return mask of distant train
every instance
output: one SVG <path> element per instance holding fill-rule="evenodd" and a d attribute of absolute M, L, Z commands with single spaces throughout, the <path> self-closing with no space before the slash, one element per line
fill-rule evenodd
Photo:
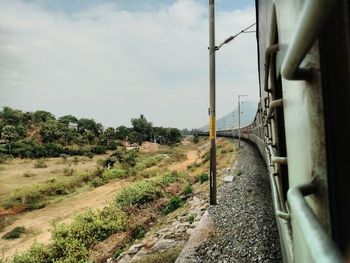
<path fill-rule="evenodd" d="M 241 128 L 217 131 L 217 136 L 234 137 L 240 136 L 256 144 L 265 160 L 269 170 L 272 194 L 284 262 L 344 262 L 348 255 L 350 247 L 350 29 L 350 3 L 346 0 L 256 0 L 257 33 L 260 89 L 260 102 L 254 121 L 249 125 Z M 208 132 L 200 132 L 204 136 Z"/>

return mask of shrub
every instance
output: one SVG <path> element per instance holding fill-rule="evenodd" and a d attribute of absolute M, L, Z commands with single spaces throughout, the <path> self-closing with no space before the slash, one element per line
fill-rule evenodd
<path fill-rule="evenodd" d="M 109 157 L 103 160 L 99 160 L 97 161 L 98 165 L 101 165 L 103 167 L 109 168 L 114 166 L 117 161 L 117 158 L 116 158 L 112 156 L 113 157 Z"/>
<path fill-rule="evenodd" d="M 243 174 L 243 173 L 239 168 L 236 173 L 237 176 L 239 176 Z"/>
<path fill-rule="evenodd" d="M 131 234 L 132 238 L 136 239 L 140 239 L 144 237 L 146 233 L 146 232 L 145 228 L 142 226 L 137 226 L 132 232 Z"/>
<path fill-rule="evenodd" d="M 10 156 L 6 154 L 0 154 L 0 164 L 2 164 L 7 163 L 10 158 Z"/>
<path fill-rule="evenodd" d="M 34 167 L 35 168 L 47 168 L 46 161 L 45 159 L 39 159 L 35 162 Z"/>
<path fill-rule="evenodd" d="M 74 156 L 73 161 L 74 165 L 77 165 L 79 162 L 80 161 L 78 157 L 76 156 Z"/>
<path fill-rule="evenodd" d="M 137 151 L 133 150 L 130 150 L 128 151 L 124 149 L 118 149 L 118 150 L 114 152 L 111 156 L 116 158 L 119 163 L 124 166 L 129 166 L 133 167 L 136 165 Z"/>
<path fill-rule="evenodd" d="M 227 151 L 226 149 L 221 149 L 220 152 L 220 154 L 224 154 L 228 152 Z"/>
<path fill-rule="evenodd" d="M 100 210 L 88 210 L 76 216 L 71 224 L 59 224 L 55 226 L 52 232 L 52 236 L 53 244 L 48 246 L 35 244 L 28 251 L 19 255 L 15 255 L 13 262 L 16 263 L 40 263 L 59 262 L 63 263 L 84 262 L 88 262 L 89 250 L 91 246 L 105 239 L 113 234 L 125 230 L 125 217 L 122 211 L 118 208 L 112 205 L 110 205 Z"/>
<path fill-rule="evenodd" d="M 193 137 L 193 143 L 197 144 L 199 141 L 199 137 L 196 133 Z"/>
<path fill-rule="evenodd" d="M 73 176 L 75 171 L 73 168 L 67 167 L 65 168 L 64 168 L 63 172 L 65 176 Z"/>
<path fill-rule="evenodd" d="M 125 169 L 119 168 L 115 168 L 113 169 L 105 170 L 102 174 L 102 178 L 104 181 L 108 181 L 117 178 L 126 178 L 127 176 L 127 171 Z"/>
<path fill-rule="evenodd" d="M 184 186 L 183 190 L 183 194 L 185 195 L 189 195 L 192 194 L 193 190 L 192 186 L 188 183 Z"/>
<path fill-rule="evenodd" d="M 98 177 L 96 178 L 91 181 L 91 185 L 96 188 L 97 187 L 98 187 L 105 184 L 105 182 L 100 178 Z"/>
<path fill-rule="evenodd" d="M 180 197 L 178 196 L 173 196 L 167 204 L 162 211 L 163 214 L 166 215 L 174 211 L 180 207 L 182 203 L 182 201 Z"/>
<path fill-rule="evenodd" d="M 170 171 L 172 172 L 167 172 L 161 177 L 163 178 L 161 178 L 159 183 L 162 185 L 168 185 L 172 183 L 177 182 L 179 179 L 180 174 L 176 171 Z"/>
<path fill-rule="evenodd" d="M 202 155 L 202 162 L 203 164 L 209 161 L 210 157 L 210 156 L 209 152 L 206 152 L 206 153 Z"/>
<path fill-rule="evenodd" d="M 164 154 L 157 154 L 159 155 L 152 156 L 148 158 L 146 158 L 143 162 L 143 163 L 147 169 L 148 168 L 151 167 L 155 165 L 159 162 L 166 158 L 168 156 Z"/>
<path fill-rule="evenodd" d="M 189 170 L 192 170 L 196 168 L 200 167 L 200 164 L 199 164 L 195 162 L 193 162 L 193 163 L 187 166 L 188 171 Z"/>
<path fill-rule="evenodd" d="M 91 160 L 93 159 L 94 155 L 95 154 L 91 152 L 87 152 L 85 155 Z"/>
<path fill-rule="evenodd" d="M 195 217 L 193 214 L 190 214 L 187 218 L 187 223 L 188 221 L 191 225 L 194 221 Z"/>
<path fill-rule="evenodd" d="M 160 187 L 151 182 L 145 181 L 137 181 L 119 192 L 116 198 L 116 203 L 118 206 L 125 207 L 129 205 L 141 205 L 152 201 L 162 196 L 162 193 Z"/>
<path fill-rule="evenodd" d="M 22 254 L 16 254 L 13 259 L 13 263 L 46 263 L 53 262 L 53 257 L 51 249 L 51 247 L 40 244 L 34 243 L 28 251 Z"/>
<path fill-rule="evenodd" d="M 2 238 L 5 239 L 9 240 L 12 239 L 16 239 L 20 237 L 25 231 L 25 228 L 21 226 L 22 227 L 16 227 L 10 231 L 5 234 Z"/>
<path fill-rule="evenodd" d="M 112 205 L 110 205 L 100 210 L 95 211 L 91 210 L 88 210 L 76 216 L 72 224 L 66 225 L 65 223 L 56 225 L 52 232 L 53 246 L 56 256 L 56 258 L 64 258 L 65 262 L 81 262 L 79 261 L 87 262 L 89 248 L 94 244 L 105 239 L 111 235 L 125 229 L 125 218 L 123 212 L 118 208 Z"/>
<path fill-rule="evenodd" d="M 210 179 L 209 178 L 209 177 L 207 173 L 203 173 L 201 174 L 196 177 L 196 181 L 201 183 L 201 184 Z"/>
<path fill-rule="evenodd" d="M 60 157 L 64 160 L 62 161 L 66 162 L 68 158 L 68 155 L 66 154 L 60 154 Z"/>

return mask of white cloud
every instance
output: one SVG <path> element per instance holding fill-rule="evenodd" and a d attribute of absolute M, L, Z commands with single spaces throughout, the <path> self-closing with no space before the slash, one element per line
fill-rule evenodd
<path fill-rule="evenodd" d="M 25 3 L 18 0 L 0 0 L 0 106 L 6 105 L 25 110 L 46 109 L 57 115 L 72 114 L 81 117 L 92 117 L 106 125 L 117 126 L 123 124 L 130 125 L 130 118 L 143 114 L 156 125 L 183 127 L 200 127 L 208 121 L 207 111 L 208 105 L 208 30 L 207 7 L 195 0 L 179 0 L 172 5 L 155 11 L 125 11 L 112 4 L 99 5 L 81 12 L 70 14 L 45 10 L 38 5 Z M 252 98 L 258 98 L 255 34 L 244 34 L 217 53 L 217 116 L 223 115 L 233 109 L 237 94 L 248 94 Z M 217 43 L 255 21 L 254 7 L 243 10 L 217 13 Z"/>

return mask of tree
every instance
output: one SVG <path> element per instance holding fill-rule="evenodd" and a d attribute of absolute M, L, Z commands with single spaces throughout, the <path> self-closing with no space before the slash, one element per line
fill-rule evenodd
<path fill-rule="evenodd" d="M 6 125 L 11 125 L 15 126 L 21 124 L 23 118 L 23 114 L 21 111 L 12 109 L 13 108 L 7 107 L 3 107 L 3 110 L 1 114 L 3 124 Z"/>
<path fill-rule="evenodd" d="M 181 134 L 180 130 L 179 130 L 176 128 L 170 128 L 169 133 L 169 137 L 168 135 L 169 142 L 170 144 L 174 144 L 180 142 L 181 140 L 182 135 Z"/>
<path fill-rule="evenodd" d="M 143 140 L 143 135 L 141 133 L 134 131 L 132 131 L 129 136 L 129 141 L 132 143 L 136 143 L 140 145 L 142 144 Z"/>
<path fill-rule="evenodd" d="M 87 131 L 91 132 L 94 136 L 99 136 L 102 131 L 103 131 L 103 127 L 100 123 L 96 123 L 93 119 L 81 118 L 78 122 L 78 131 L 82 134 Z"/>
<path fill-rule="evenodd" d="M 2 138 L 3 138 L 8 141 L 9 149 L 9 153 L 11 156 L 12 152 L 12 142 L 17 139 L 18 139 L 18 134 L 15 126 L 11 125 L 6 125 L 2 130 Z"/>
<path fill-rule="evenodd" d="M 130 128 L 128 128 L 124 126 L 120 126 L 118 127 L 117 127 L 115 131 L 115 135 L 116 139 L 122 140 L 126 140 L 127 138 L 130 134 L 132 129 Z"/>
<path fill-rule="evenodd" d="M 148 122 L 146 118 L 142 115 L 138 118 L 131 119 L 131 122 L 133 126 L 133 130 L 138 133 L 142 135 L 142 140 L 150 140 L 153 132 L 153 126 L 151 122 Z"/>
<path fill-rule="evenodd" d="M 38 123 L 44 123 L 50 121 L 55 120 L 55 116 L 49 112 L 41 110 L 37 110 L 39 111 L 34 112 L 33 117 L 35 122 Z"/>
<path fill-rule="evenodd" d="M 66 115 L 61 117 L 57 120 L 60 122 L 66 125 L 67 126 L 72 123 L 76 124 L 78 123 L 78 119 L 74 116 L 72 115 Z"/>
<path fill-rule="evenodd" d="M 64 131 L 66 127 L 63 124 L 53 120 L 43 124 L 40 132 L 42 137 L 43 142 L 46 143 L 53 142 L 57 142 L 64 138 Z"/>

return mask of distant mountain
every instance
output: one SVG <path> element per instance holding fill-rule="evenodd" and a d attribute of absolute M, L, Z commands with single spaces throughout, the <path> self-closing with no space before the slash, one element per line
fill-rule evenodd
<path fill-rule="evenodd" d="M 241 115 L 240 117 L 241 127 L 250 124 L 254 119 L 256 112 L 257 112 L 258 102 L 254 101 L 245 101 L 241 103 Z M 217 118 L 216 124 L 217 130 L 221 130 L 238 127 L 238 108 L 237 108 L 229 113 L 218 119 Z M 198 129 L 205 131 L 209 130 L 209 125 L 206 125 Z"/>

